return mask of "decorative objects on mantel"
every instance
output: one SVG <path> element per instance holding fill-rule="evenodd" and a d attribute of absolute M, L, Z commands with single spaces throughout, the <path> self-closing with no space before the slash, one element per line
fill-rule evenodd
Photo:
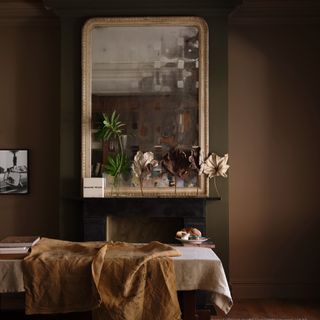
<path fill-rule="evenodd" d="M 114 110 L 110 117 L 104 113 L 102 114 L 103 118 L 102 125 L 100 129 L 95 135 L 100 139 L 105 140 L 117 144 L 117 148 L 115 145 L 112 148 L 116 151 L 115 154 L 109 154 L 107 158 L 106 163 L 103 167 L 105 172 L 109 175 L 113 177 L 112 186 L 111 190 L 118 187 L 119 183 L 119 177 L 123 174 L 129 173 L 130 168 L 128 158 L 125 152 L 124 148 L 125 136 L 123 133 L 123 127 L 126 125 L 119 120 L 119 115 Z M 116 141 L 111 140 L 115 139 Z"/>
<path fill-rule="evenodd" d="M 126 175 L 127 186 L 134 188 L 139 187 L 141 192 L 141 196 L 144 196 L 143 187 L 153 187 L 174 186 L 174 194 L 177 195 L 177 187 L 184 187 L 184 183 L 189 183 L 198 189 L 199 185 L 199 176 L 204 175 L 210 179 L 213 178 L 216 195 L 220 197 L 215 178 L 218 176 L 227 177 L 226 173 L 230 166 L 227 164 L 228 158 L 228 153 L 221 157 L 214 153 L 210 153 L 208 157 L 204 160 L 199 146 L 193 146 L 188 150 L 178 146 L 172 147 L 165 154 L 157 153 L 158 161 L 154 157 L 154 153 L 150 151 L 143 152 L 139 149 L 131 162 L 127 156 L 123 137 L 128 137 L 123 134 L 126 125 L 119 120 L 120 115 L 114 110 L 111 115 L 103 113 L 100 127 L 96 134 L 98 138 L 103 140 L 103 149 L 105 143 L 109 143 L 112 138 L 116 139 L 117 147 L 113 145 L 113 150 L 106 158 L 106 163 L 102 165 L 105 174 L 113 177 L 110 196 L 119 195 L 119 179 Z M 91 195 L 101 197 L 101 192 L 97 190 L 93 190 L 91 185 L 95 180 L 99 181 L 100 178 L 84 178 L 84 197 Z M 117 190 L 114 194 L 113 189 Z"/>
<path fill-rule="evenodd" d="M 138 150 L 134 158 L 134 160 L 132 165 L 132 169 L 134 173 L 139 180 L 139 183 L 141 191 L 141 195 L 143 196 L 143 181 L 146 177 L 151 175 L 151 169 L 154 167 L 158 166 L 158 161 L 154 159 L 154 154 L 151 152 L 146 152 L 144 153 Z"/>
<path fill-rule="evenodd" d="M 99 198 L 104 197 L 104 185 L 105 183 L 103 178 L 84 178 L 83 181 L 83 197 L 86 198 Z"/>
<path fill-rule="evenodd" d="M 213 178 L 215 190 L 217 194 L 218 197 L 220 197 L 220 194 L 217 187 L 216 181 L 216 177 L 221 176 L 225 178 L 227 178 L 227 174 L 226 173 L 230 166 L 227 163 L 229 157 L 227 153 L 222 157 L 214 153 L 211 153 L 207 158 L 201 165 L 199 172 L 200 176 L 203 172 L 203 174 L 207 175 L 209 179 Z"/>
<path fill-rule="evenodd" d="M 173 185 L 174 185 L 175 194 L 177 194 L 177 186 L 179 179 L 183 181 L 187 179 L 191 176 L 192 178 L 193 168 L 191 163 L 189 160 L 191 154 L 191 150 L 184 150 L 179 147 L 172 147 L 163 157 L 161 162 L 163 167 L 168 173 L 174 177 Z M 198 189 L 198 181 L 196 178 L 193 183 Z M 196 173 L 193 177 L 198 174 Z M 190 152 L 190 156 L 189 155 Z"/>

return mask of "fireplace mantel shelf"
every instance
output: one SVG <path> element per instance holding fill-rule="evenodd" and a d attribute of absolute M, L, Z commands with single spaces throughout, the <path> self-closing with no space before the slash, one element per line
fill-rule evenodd
<path fill-rule="evenodd" d="M 117 196 L 113 197 L 66 197 L 66 200 L 88 201 L 108 201 L 113 200 L 111 201 L 120 200 L 147 200 L 145 201 L 154 200 L 173 200 L 171 201 L 178 200 L 196 200 L 217 201 L 221 200 L 221 197 L 159 197 L 120 197 L 122 196 L 116 197 Z"/>
<path fill-rule="evenodd" d="M 171 201 L 178 200 L 198 200 L 217 201 L 222 199 L 219 197 L 173 197 L 175 198 L 169 197 L 108 197 L 100 198 L 96 197 L 92 198 L 88 197 L 85 198 L 83 197 L 79 198 L 77 198 L 77 200 L 84 201 L 88 200 L 90 201 L 95 200 L 99 201 L 118 200 L 166 200 L 173 200 Z"/>

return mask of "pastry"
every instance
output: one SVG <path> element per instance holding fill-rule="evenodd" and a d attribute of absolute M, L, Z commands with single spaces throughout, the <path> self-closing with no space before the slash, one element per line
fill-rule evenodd
<path fill-rule="evenodd" d="M 190 238 L 198 238 L 202 236 L 201 231 L 196 228 L 190 227 L 188 227 L 181 230 L 180 230 L 176 233 L 176 237 L 184 240 L 188 240 Z"/>

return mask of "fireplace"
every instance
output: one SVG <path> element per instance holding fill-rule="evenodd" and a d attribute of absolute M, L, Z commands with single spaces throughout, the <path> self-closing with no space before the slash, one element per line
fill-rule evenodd
<path fill-rule="evenodd" d="M 184 227 L 192 226 L 198 228 L 204 235 L 206 231 L 206 199 L 198 198 L 127 198 L 83 198 L 83 216 L 84 240 L 88 241 L 101 240 L 125 241 L 136 242 L 146 242 L 156 240 L 169 243 L 174 241 L 175 232 Z"/>

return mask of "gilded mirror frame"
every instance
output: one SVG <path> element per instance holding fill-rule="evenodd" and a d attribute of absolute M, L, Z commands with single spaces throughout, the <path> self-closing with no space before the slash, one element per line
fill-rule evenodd
<path fill-rule="evenodd" d="M 92 79 L 93 41 L 92 32 L 97 28 L 111 27 L 115 28 L 120 27 L 134 28 L 139 27 L 190 27 L 198 29 L 198 57 L 197 74 L 198 78 L 197 89 L 197 116 L 198 144 L 204 157 L 207 155 L 209 150 L 208 123 L 208 111 L 209 107 L 208 90 L 208 28 L 206 23 L 202 18 L 196 17 L 132 17 L 128 18 L 94 18 L 90 19 L 84 24 L 82 32 L 82 147 L 81 156 L 82 178 L 92 177 L 92 152 L 93 144 L 92 139 L 93 135 L 92 120 Z M 193 186 L 174 187 L 150 187 L 144 188 L 143 196 L 139 188 L 131 186 L 127 187 L 123 186 L 116 192 L 112 194 L 108 188 L 105 189 L 105 197 L 142 197 L 209 197 L 209 184 L 207 178 L 202 175 L 198 177 L 197 187 Z"/>

